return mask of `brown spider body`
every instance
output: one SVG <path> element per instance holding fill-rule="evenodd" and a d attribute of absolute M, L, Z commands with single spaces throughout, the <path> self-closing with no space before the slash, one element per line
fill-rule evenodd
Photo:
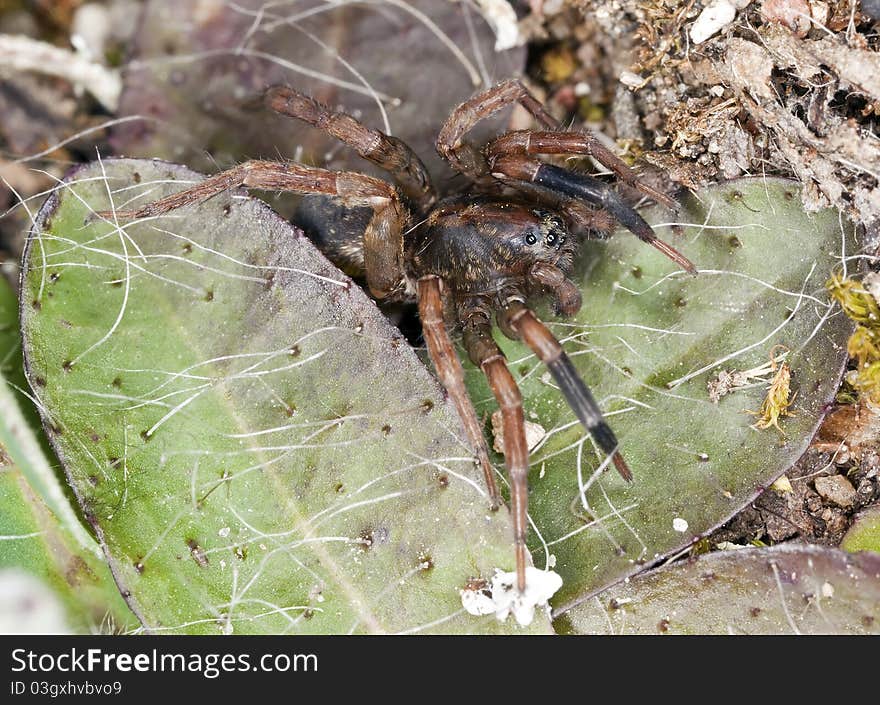
<path fill-rule="evenodd" d="M 528 282 L 531 267 L 541 262 L 556 266 L 568 275 L 578 243 L 569 233 L 563 219 L 554 213 L 508 200 L 455 196 L 442 201 L 432 208 L 422 222 L 404 233 L 402 242 L 406 267 L 403 281 L 395 290 L 397 298 L 411 303 L 416 301 L 416 282 L 422 277 L 433 274 L 443 279 L 457 296 L 485 296 L 494 300 L 499 292 L 514 289 L 531 292 L 532 285 Z M 297 211 L 296 221 L 329 259 L 351 276 L 363 280 L 366 276 L 363 235 L 370 216 L 369 208 L 327 208 L 325 199 L 311 199 Z"/>
<path fill-rule="evenodd" d="M 528 554 L 526 549 L 528 456 L 521 394 L 492 335 L 493 320 L 507 337 L 523 340 L 547 366 L 578 419 L 626 480 L 632 479 L 614 436 L 595 400 L 556 338 L 525 304 L 537 296 L 549 296 L 559 314 L 572 315 L 581 307 L 581 293 L 569 276 L 578 240 L 572 233 L 609 225 L 609 215 L 690 272 L 697 271 L 687 259 L 655 236 L 650 226 L 607 183 L 539 161 L 537 154 L 591 155 L 631 186 L 672 207 L 676 202 L 642 182 L 624 163 L 587 133 L 563 130 L 519 81 L 505 81 L 477 94 L 454 109 L 438 135 L 437 151 L 473 185 L 468 192 L 439 201 L 421 159 L 405 144 L 288 87 L 272 87 L 265 94 L 266 105 L 277 112 L 300 119 L 336 137 L 391 174 L 396 184 L 353 172 L 335 172 L 290 162 L 250 161 L 216 175 L 192 187 L 132 211 L 115 213 L 120 218 L 153 217 L 240 186 L 330 197 L 342 207 L 328 210 L 307 197 L 298 218 L 328 257 L 349 274 L 363 278 L 378 301 L 417 300 L 426 346 L 481 466 L 493 508 L 501 502 L 481 424 L 465 389 L 463 371 L 447 331 L 457 329 L 470 359 L 484 372 L 502 413 L 506 465 L 509 474 L 518 588 L 524 590 Z M 514 103 L 519 103 L 546 129 L 505 133 L 480 149 L 463 138 L 477 122 Z"/>
<path fill-rule="evenodd" d="M 414 281 L 428 275 L 435 275 L 444 280 L 454 296 L 486 296 L 495 298 L 506 289 L 515 288 L 525 290 L 531 267 L 541 262 L 570 269 L 574 247 L 563 220 L 553 213 L 514 202 L 458 197 L 441 203 L 432 210 L 424 222 L 409 235 L 404 243 L 407 252 L 408 276 Z"/>

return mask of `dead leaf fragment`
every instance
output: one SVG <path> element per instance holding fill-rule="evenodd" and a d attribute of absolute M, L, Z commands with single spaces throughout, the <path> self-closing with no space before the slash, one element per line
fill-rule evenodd
<path fill-rule="evenodd" d="M 493 437 L 493 449 L 497 452 L 504 454 L 504 447 L 505 449 L 503 426 L 502 414 L 500 410 L 496 410 L 491 417 L 491 421 Z M 537 423 L 525 420 L 525 429 L 526 441 L 529 451 L 533 450 L 546 435 L 546 431 L 544 427 Z"/>

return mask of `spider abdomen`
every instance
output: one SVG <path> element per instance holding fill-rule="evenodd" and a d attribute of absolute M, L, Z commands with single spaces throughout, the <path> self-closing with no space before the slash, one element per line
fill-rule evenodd
<path fill-rule="evenodd" d="M 339 200 L 321 196 L 310 195 L 302 198 L 292 221 L 302 229 L 312 242 L 339 268 L 351 277 L 360 278 L 365 277 L 364 245 L 363 236 L 372 215 L 372 210 L 368 207 L 346 207 Z"/>

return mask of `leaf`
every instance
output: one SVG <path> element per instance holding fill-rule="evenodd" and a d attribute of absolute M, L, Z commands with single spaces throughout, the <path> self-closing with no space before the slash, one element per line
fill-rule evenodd
<path fill-rule="evenodd" d="M 76 517 L 67 493 L 50 465 L 48 446 L 40 430 L 39 414 L 24 393 L 27 385 L 22 364 L 21 347 L 21 337 L 18 328 L 18 301 L 10 287 L 3 279 L 0 283 L 0 409 L 3 421 L 0 425 L 0 446 L 4 448 L 9 464 L 15 463 L 24 476 L 25 480 L 47 506 L 61 521 L 82 550 L 98 554 L 97 546 Z"/>
<path fill-rule="evenodd" d="M 0 436 L 0 557 L 0 589 L 7 612 L 3 617 L 3 631 L 60 630 L 65 625 L 76 632 L 108 631 L 133 626 L 133 617 L 121 597 L 96 544 L 80 524 L 45 456 L 36 434 L 7 380 L 22 378 L 16 299 L 5 280 L 0 278 Z M 19 609 L 15 596 L 21 597 L 23 591 L 31 594 L 32 600 Z M 39 606 L 33 612 L 23 608 L 31 604 Z M 57 602 L 64 606 L 59 614 Z M 38 487 L 43 491 L 38 494 L 33 487 Z"/>
<path fill-rule="evenodd" d="M 851 555 L 837 549 L 808 545 L 787 544 L 770 548 L 742 549 L 711 553 L 694 560 L 666 566 L 614 587 L 566 612 L 555 624 L 562 632 L 583 634 L 876 634 L 880 633 L 880 556 L 865 554 Z"/>
<path fill-rule="evenodd" d="M 84 550 L 67 528 L 32 489 L 23 472 L 13 465 L 0 466 L 0 504 L 3 508 L 0 518 L 0 566 L 5 577 L 11 577 L 7 570 L 14 568 L 38 579 L 47 586 L 64 608 L 65 621 L 71 630 L 81 633 L 124 631 L 136 627 L 136 621 L 121 596 L 106 564 L 91 551 Z M 0 456 L 5 450 L 0 443 Z"/>
<path fill-rule="evenodd" d="M 520 73 L 524 67 L 525 47 L 495 53 L 495 35 L 482 17 L 465 3 L 410 0 L 406 2 L 352 3 L 299 2 L 266 6 L 265 0 L 241 0 L 233 5 L 215 0 L 198 4 L 151 0 L 144 7 L 118 113 L 133 119 L 116 127 L 114 143 L 117 153 L 185 162 L 194 168 L 215 170 L 217 165 L 230 166 L 247 158 L 292 158 L 334 169 L 351 169 L 383 176 L 381 171 L 318 130 L 268 111 L 255 100 L 269 84 L 285 83 L 360 118 L 366 125 L 384 130 L 386 117 L 392 133 L 415 149 L 434 176 L 446 179 L 452 174 L 433 147 L 440 127 L 452 108 L 482 86 L 481 65 L 489 83 Z M 477 139 L 496 132 L 507 114 L 478 126 Z"/>
<path fill-rule="evenodd" d="M 857 514 L 852 524 L 843 538 L 840 545 L 841 549 L 849 552 L 866 551 L 872 551 L 880 554 L 880 506 L 874 505 Z"/>
<path fill-rule="evenodd" d="M 224 193 L 201 206 L 119 228 L 94 216 L 92 211 L 158 198 L 197 178 L 192 171 L 159 162 L 114 160 L 77 169 L 42 209 L 24 259 L 23 327 L 29 379 L 39 387 L 51 440 L 109 558 L 115 577 L 146 631 L 199 633 L 484 632 L 521 631 L 514 625 L 464 615 L 458 590 L 473 576 L 490 577 L 495 566 L 513 566 L 512 528 L 506 511 L 492 513 L 458 421 L 429 372 L 363 292 L 324 259 L 303 236 L 258 201 Z M 536 619 L 531 631 L 549 631 L 547 619 Z"/>
<path fill-rule="evenodd" d="M 625 231 L 604 242 L 590 242 L 576 267 L 585 304 L 573 321 L 553 320 L 550 324 L 606 412 L 636 479 L 628 485 L 613 470 L 596 473 L 601 459 L 544 368 L 524 346 L 498 338 L 523 391 L 526 418 L 543 426 L 549 435 L 531 455 L 530 512 L 538 531 L 530 532 L 529 543 L 537 565 L 553 560 L 565 583 L 553 604 L 558 613 L 706 536 L 760 494 L 802 455 L 840 381 L 850 324 L 830 306 L 823 286 L 831 270 L 840 263 L 843 249 L 854 251 L 854 236 L 835 211 L 804 214 L 793 182 L 757 178 L 709 188 L 688 199 L 676 220 L 688 224 L 680 236 L 661 226 L 658 233 L 692 260 L 701 272 L 695 277 L 676 270 L 675 265 Z M 743 411 L 760 409 L 771 376 L 770 353 L 775 345 L 786 345 L 792 377 L 793 414 L 779 420 L 784 436 L 774 428 L 759 431 L 750 427 L 757 418 Z M 712 403 L 706 384 L 721 371 L 747 371 L 764 366 L 765 377 Z M 490 414 L 495 404 L 480 374 L 472 369 L 468 380 L 480 413 Z M 653 224 L 670 218 L 656 208 L 645 215 Z"/>
<path fill-rule="evenodd" d="M 21 355 L 21 338 L 19 329 L 18 314 L 19 305 L 15 292 L 4 277 L 0 277 L 0 373 L 7 384 L 11 386 L 11 392 L 19 399 L 26 398 L 14 388 L 24 389 L 26 385 Z M 39 426 L 39 417 L 34 408 L 29 408 L 24 412 L 29 414 L 28 420 L 36 423 L 30 425 Z"/>

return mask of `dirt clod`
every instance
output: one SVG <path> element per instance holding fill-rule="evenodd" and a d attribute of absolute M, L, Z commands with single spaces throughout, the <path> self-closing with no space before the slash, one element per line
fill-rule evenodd
<path fill-rule="evenodd" d="M 815 482 L 816 491 L 825 499 L 843 508 L 849 508 L 853 506 L 857 497 L 856 490 L 847 478 L 842 475 L 835 475 L 827 477 L 818 477 Z"/>

